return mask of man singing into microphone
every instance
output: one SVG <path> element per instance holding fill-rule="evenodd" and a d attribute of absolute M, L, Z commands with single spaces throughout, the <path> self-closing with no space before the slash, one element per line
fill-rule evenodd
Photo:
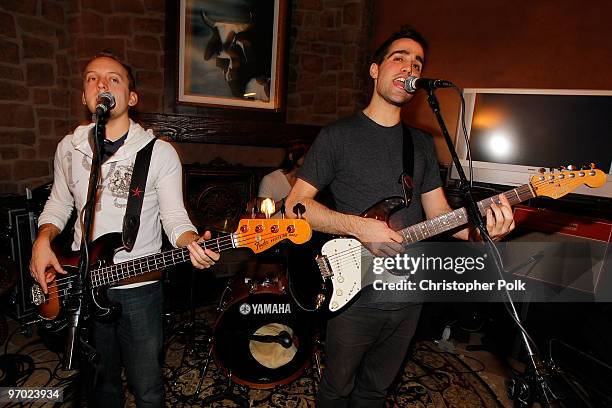
<path fill-rule="evenodd" d="M 426 42 L 418 32 L 407 26 L 389 37 L 375 52 L 369 71 L 374 88 L 369 104 L 364 110 L 330 125 L 323 129 L 306 156 L 304 164 L 297 173 L 298 178 L 285 204 L 291 209 L 298 202 L 306 207 L 305 216 L 314 229 L 333 234 L 354 236 L 376 256 L 391 256 L 402 250 L 403 237 L 383 221 L 357 216 L 384 198 L 405 195 L 401 176 L 404 172 L 403 143 L 409 143 L 406 156 L 414 159 L 412 190 L 412 201 L 409 207 L 394 214 L 394 226 L 402 227 L 420 222 L 424 215 L 429 218 L 451 211 L 443 191 L 432 137 L 419 129 L 401 126 L 400 109 L 413 98 L 405 89 L 405 82 L 410 76 L 419 77 L 425 60 Z M 416 328 L 422 305 L 410 303 L 408 298 L 395 298 L 387 292 L 374 291 L 371 287 L 363 290 L 359 299 L 328 321 L 326 343 L 326 367 L 317 398 L 317 407 L 382 407 L 389 387 L 401 365 Z M 487 212 L 487 228 L 492 237 L 499 238 L 514 228 L 511 207 L 502 195 L 502 206 L 494 205 Z M 329 185 L 338 211 L 332 211 L 314 200 L 316 193 Z M 470 230 L 466 228 L 453 235 L 467 241 Z"/>
<path fill-rule="evenodd" d="M 164 392 L 161 367 L 162 341 L 162 293 L 160 280 L 150 280 L 144 282 L 125 284 L 108 290 L 109 300 L 122 304 L 122 313 L 118 321 L 110 323 L 95 323 L 93 330 L 94 346 L 100 357 L 96 375 L 97 380 L 94 392 L 88 392 L 92 406 L 123 407 L 123 390 L 121 378 L 121 365 L 125 366 L 128 384 L 135 395 L 137 406 L 164 407 Z M 130 68 L 110 53 L 102 53 L 93 58 L 84 68 L 82 102 L 92 114 L 100 103 L 110 110 L 106 128 L 101 173 L 97 190 L 92 240 L 111 232 L 121 232 L 128 196 L 139 192 L 129 190 L 136 154 L 155 138 L 151 130 L 146 131 L 128 117 L 128 110 L 138 102 L 134 79 Z M 200 269 L 208 268 L 219 259 L 219 254 L 201 248 L 195 241 L 211 238 L 209 231 L 200 237 L 188 217 L 183 204 L 181 164 L 177 154 L 169 143 L 157 139 L 152 150 L 141 213 L 139 230 L 132 252 L 120 251 L 114 257 L 115 263 L 137 258 L 158 252 L 162 243 L 161 223 L 172 245 L 188 248 L 193 266 Z M 93 124 L 78 127 L 58 144 L 54 161 L 54 182 L 50 196 L 40 217 L 38 235 L 33 245 L 30 273 L 47 293 L 47 283 L 54 279 L 56 273 L 65 273 L 51 247 L 51 242 L 65 226 L 74 206 L 78 215 L 72 245 L 73 251 L 80 248 L 82 229 L 80 221 L 85 203 L 92 160 Z M 115 100 L 115 106 L 111 108 L 110 98 Z"/>

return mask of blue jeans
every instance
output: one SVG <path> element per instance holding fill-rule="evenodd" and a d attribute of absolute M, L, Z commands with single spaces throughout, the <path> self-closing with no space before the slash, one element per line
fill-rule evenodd
<path fill-rule="evenodd" d="M 90 399 L 91 406 L 123 407 L 124 397 L 121 376 L 121 363 L 125 366 L 128 384 L 135 395 L 137 407 L 164 407 L 164 388 L 162 376 L 162 348 L 163 344 L 162 325 L 162 304 L 163 300 L 161 282 L 151 284 L 129 289 L 108 289 L 108 300 L 122 304 L 122 313 L 118 320 L 111 323 L 95 322 L 93 332 L 94 346 L 99 354 L 100 362 L 97 368 L 97 383 Z"/>

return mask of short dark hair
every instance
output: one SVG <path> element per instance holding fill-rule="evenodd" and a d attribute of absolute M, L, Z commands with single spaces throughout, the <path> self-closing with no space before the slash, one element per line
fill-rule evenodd
<path fill-rule="evenodd" d="M 403 25 L 400 29 L 389 36 L 378 48 L 374 53 L 372 57 L 372 62 L 380 65 L 388 52 L 391 45 L 394 41 L 405 38 L 413 40 L 420 44 L 426 53 L 428 46 L 427 42 L 423 36 L 415 29 L 408 25 Z"/>
<path fill-rule="evenodd" d="M 135 78 L 133 74 L 131 66 L 122 61 L 113 51 L 109 50 L 102 50 L 96 54 L 86 63 L 85 67 L 95 59 L 104 57 L 112 59 L 116 61 L 126 70 L 128 77 L 128 87 L 130 91 L 135 92 L 136 88 L 136 83 Z"/>
<path fill-rule="evenodd" d="M 282 163 L 281 162 L 280 168 L 286 173 L 291 171 L 296 165 L 299 160 L 304 156 L 308 149 L 308 146 L 303 144 L 297 144 L 288 148 L 285 156 Z"/>

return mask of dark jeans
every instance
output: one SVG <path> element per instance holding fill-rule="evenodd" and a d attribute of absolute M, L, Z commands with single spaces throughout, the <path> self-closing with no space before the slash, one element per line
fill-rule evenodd
<path fill-rule="evenodd" d="M 90 405 L 104 407 L 123 407 L 124 397 L 121 376 L 121 364 L 125 366 L 128 385 L 134 393 L 137 407 L 164 407 L 164 391 L 161 366 L 163 341 L 162 330 L 162 290 L 160 281 L 155 283 L 129 289 L 108 289 L 109 300 L 122 304 L 122 314 L 117 321 L 110 323 L 95 323 L 93 333 L 94 345 L 100 357 L 100 363 L 97 369 L 97 384 L 90 398 Z"/>
<path fill-rule="evenodd" d="M 343 312 L 328 321 L 325 350 L 326 364 L 317 399 L 317 407 L 322 408 L 331 407 L 335 408 L 346 407 L 383 407 L 388 389 L 402 364 L 417 325 L 422 305 L 416 304 L 397 310 L 384 310 L 357 306 L 353 305 Z"/>

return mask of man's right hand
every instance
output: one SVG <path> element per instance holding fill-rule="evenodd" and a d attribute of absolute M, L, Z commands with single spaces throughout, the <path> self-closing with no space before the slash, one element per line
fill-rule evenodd
<path fill-rule="evenodd" d="M 48 282 L 54 281 L 56 273 L 67 274 L 61 266 L 54 252 L 51 248 L 50 242 L 44 237 L 39 237 L 34 241 L 32 249 L 32 255 L 29 267 L 31 276 L 38 282 L 45 294 L 48 294 L 47 283 Z"/>
<path fill-rule="evenodd" d="M 386 223 L 382 221 L 369 218 L 363 218 L 359 217 L 357 228 L 354 235 L 359 241 L 363 243 L 374 256 L 393 256 L 403 251 L 403 239 L 402 235 L 388 227 Z"/>

